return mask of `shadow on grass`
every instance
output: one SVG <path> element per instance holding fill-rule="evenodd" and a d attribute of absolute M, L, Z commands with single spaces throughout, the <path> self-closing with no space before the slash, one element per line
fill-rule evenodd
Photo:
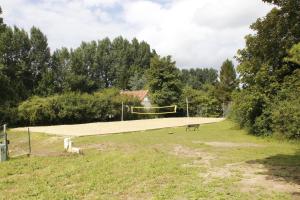
<path fill-rule="evenodd" d="M 269 179 L 275 179 L 284 181 L 288 183 L 300 185 L 300 150 L 298 150 L 295 154 L 291 155 L 288 155 L 280 154 L 268 157 L 264 159 L 254 160 L 246 162 L 249 164 L 263 164 L 267 171 L 262 174 L 267 175 L 268 180 Z M 300 199 L 300 191 L 299 191 L 292 193 L 293 197 L 296 197 Z"/>

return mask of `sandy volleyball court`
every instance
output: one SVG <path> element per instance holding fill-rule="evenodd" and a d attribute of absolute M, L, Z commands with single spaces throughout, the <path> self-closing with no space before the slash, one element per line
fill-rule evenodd
<path fill-rule="evenodd" d="M 80 136 L 95 135 L 108 134 L 128 132 L 139 131 L 164 128 L 184 126 L 188 124 L 200 124 L 213 123 L 218 122 L 223 120 L 223 118 L 162 118 L 160 119 L 156 119 L 138 120 L 130 121 L 108 122 L 101 122 L 84 124 L 68 125 L 43 126 L 30 127 L 30 132 L 41 132 L 51 134 L 67 136 Z M 28 127 L 24 127 L 20 128 L 11 129 L 14 131 L 26 131 Z"/>

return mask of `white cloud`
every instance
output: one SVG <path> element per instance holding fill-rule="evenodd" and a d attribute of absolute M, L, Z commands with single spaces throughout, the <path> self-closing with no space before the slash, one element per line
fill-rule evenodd
<path fill-rule="evenodd" d="M 34 25 L 38 27 L 48 36 L 49 44 L 53 49 L 65 46 L 74 48 L 84 41 L 101 39 L 107 36 L 111 38 L 121 35 L 129 39 L 136 37 L 141 40 L 147 41 L 159 54 L 166 55 L 172 55 L 177 62 L 178 67 L 213 67 L 218 68 L 224 59 L 233 57 L 238 49 L 244 47 L 244 36 L 252 31 L 249 30 L 249 25 L 259 17 L 263 16 L 270 10 L 270 6 L 263 3 L 259 0 L 159 0 L 72 0 L 0 0 L 4 13 L 4 19 L 7 24 L 20 26 L 28 30 Z"/>
<path fill-rule="evenodd" d="M 120 0 L 100 0 L 102 1 L 96 0 L 83 0 L 83 4 L 90 7 L 96 6 L 100 6 L 109 7 L 115 4 L 120 2 Z"/>

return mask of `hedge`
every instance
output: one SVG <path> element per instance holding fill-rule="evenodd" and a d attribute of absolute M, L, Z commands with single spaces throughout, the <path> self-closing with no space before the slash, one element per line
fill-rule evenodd
<path fill-rule="evenodd" d="M 139 100 L 133 97 L 121 95 L 119 94 L 119 90 L 115 89 L 108 89 L 92 94 L 70 93 L 45 97 L 41 97 L 35 96 L 26 101 L 22 102 L 18 107 L 18 125 L 43 125 L 64 124 L 83 123 L 99 121 L 111 121 L 120 120 L 121 116 L 121 105 L 123 100 L 125 105 L 140 105 Z M 129 114 L 125 109 L 124 116 L 125 119 L 136 119 L 136 116 Z"/>

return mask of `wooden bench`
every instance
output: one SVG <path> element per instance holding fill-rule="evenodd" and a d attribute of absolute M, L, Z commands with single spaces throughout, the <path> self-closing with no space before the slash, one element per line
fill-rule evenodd
<path fill-rule="evenodd" d="M 201 124 L 188 124 L 186 127 L 186 131 L 191 130 L 189 129 L 193 129 L 195 131 L 199 129 L 200 125 Z"/>

